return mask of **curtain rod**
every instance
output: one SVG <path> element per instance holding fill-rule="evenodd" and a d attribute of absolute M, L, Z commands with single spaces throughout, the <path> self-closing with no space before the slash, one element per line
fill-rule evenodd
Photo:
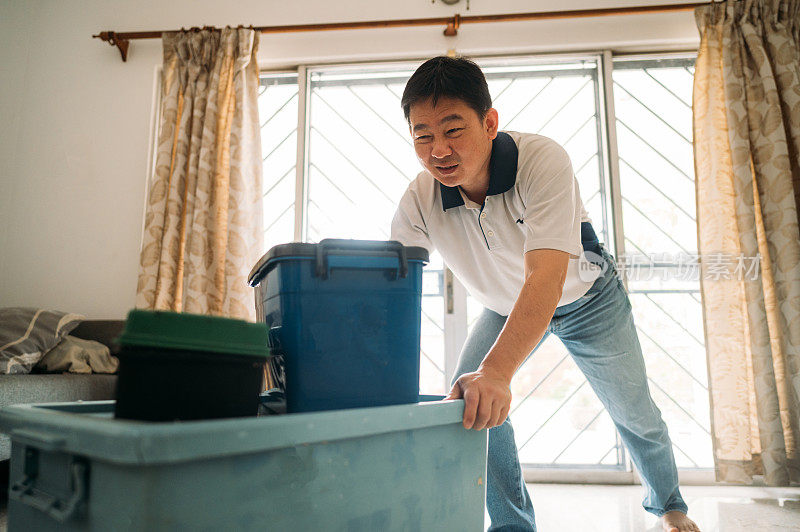
<path fill-rule="evenodd" d="M 711 2 L 680 4 L 594 9 L 486 15 L 474 15 L 428 18 L 313 24 L 275 26 L 247 27 L 262 33 L 282 33 L 361 29 L 445 25 L 444 36 L 455 36 L 461 24 L 501 22 L 590 17 L 687 11 L 715 3 Z M 130 40 L 160 38 L 163 33 L 170 31 L 186 31 L 182 30 L 127 32 L 104 31 L 91 37 L 100 39 L 119 49 L 123 61 L 127 60 Z M 203 28 L 191 28 L 192 31 L 215 28 L 207 26 Z"/>

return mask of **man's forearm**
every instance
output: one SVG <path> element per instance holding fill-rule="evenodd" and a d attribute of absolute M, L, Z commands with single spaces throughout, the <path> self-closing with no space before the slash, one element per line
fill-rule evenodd
<path fill-rule="evenodd" d="M 561 295 L 564 280 L 535 271 L 527 278 L 503 329 L 480 366 L 501 373 L 509 382 L 518 368 L 544 335 Z"/>

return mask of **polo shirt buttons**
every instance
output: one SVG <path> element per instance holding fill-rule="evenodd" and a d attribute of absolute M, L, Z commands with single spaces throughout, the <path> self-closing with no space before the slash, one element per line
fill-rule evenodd
<path fill-rule="evenodd" d="M 494 232 L 490 230 L 490 231 L 487 232 L 487 235 L 490 237 L 494 236 Z"/>
<path fill-rule="evenodd" d="M 481 213 L 480 217 L 484 219 L 485 219 L 487 215 L 486 214 L 484 211 L 483 213 Z"/>

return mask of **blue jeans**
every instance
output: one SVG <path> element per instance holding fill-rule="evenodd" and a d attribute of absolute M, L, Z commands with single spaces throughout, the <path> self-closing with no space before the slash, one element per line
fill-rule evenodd
<path fill-rule="evenodd" d="M 646 510 L 659 516 L 671 510 L 687 511 L 687 507 L 680 494 L 676 467 L 667 428 L 650 395 L 642 353 L 634 323 L 628 296 L 618 275 L 614 258 L 602 247 L 603 275 L 597 279 L 586 294 L 574 302 L 557 308 L 538 347 L 550 333 L 555 334 L 563 343 L 610 415 L 644 483 L 646 494 L 643 505 Z M 487 507 L 491 520 L 490 530 L 527 531 L 536 530 L 533 507 L 523 479 L 511 423 L 507 418 L 502 425 L 489 430 L 487 489 Z M 508 318 L 485 308 L 469 335 L 462 350 L 454 379 L 467 372 L 475 371 L 495 341 Z"/>

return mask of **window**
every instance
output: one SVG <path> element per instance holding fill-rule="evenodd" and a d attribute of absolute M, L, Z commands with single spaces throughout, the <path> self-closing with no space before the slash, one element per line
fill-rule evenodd
<path fill-rule="evenodd" d="M 698 283 L 673 276 L 665 281 L 631 275 L 643 263 L 652 271 L 677 273 L 695 250 L 694 188 L 692 166 L 690 105 L 692 58 L 610 58 L 610 53 L 578 57 L 532 57 L 478 60 L 486 75 L 502 129 L 544 134 L 559 142 L 570 155 L 585 205 L 597 232 L 610 249 L 625 252 L 618 258 L 629 274 L 627 281 L 655 398 L 671 430 L 679 466 L 695 468 L 711 465 L 704 347 Z M 266 246 L 293 240 L 318 241 L 326 237 L 387 239 L 396 203 L 420 170 L 399 103 L 404 85 L 418 63 L 389 63 L 299 69 L 292 73 L 263 73 L 260 100 L 264 163 L 264 222 Z M 559 340 L 551 335 L 514 380 L 512 414 L 522 463 L 532 466 L 628 469 L 627 459 L 612 422 Z M 482 308 L 452 276 L 436 252 L 424 272 L 420 388 L 423 393 L 445 393 L 463 341 Z M 615 178 L 621 192 L 613 197 Z M 611 88 L 602 82 L 613 79 Z"/>
<path fill-rule="evenodd" d="M 655 59 L 634 57 L 615 59 L 613 81 L 625 255 L 624 265 L 627 270 L 627 284 L 634 309 L 634 318 L 648 369 L 651 392 L 668 425 L 679 467 L 712 467 L 706 358 L 697 259 L 694 170 L 692 147 L 692 85 L 694 58 Z"/>
<path fill-rule="evenodd" d="M 295 188 L 296 178 L 298 106 L 299 102 L 297 73 L 261 75 L 258 102 L 261 128 L 263 167 L 263 220 L 265 252 L 275 245 L 294 240 L 295 212 Z"/>

